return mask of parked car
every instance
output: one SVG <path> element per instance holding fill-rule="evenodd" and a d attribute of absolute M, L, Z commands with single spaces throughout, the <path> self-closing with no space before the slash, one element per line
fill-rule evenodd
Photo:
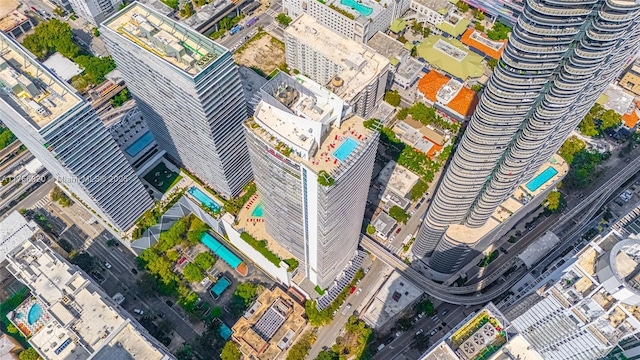
<path fill-rule="evenodd" d="M 434 336 L 437 332 L 436 328 L 435 330 L 434 328 L 429 334 L 430 336 Z"/>
<path fill-rule="evenodd" d="M 139 309 L 135 309 L 133 310 L 134 312 L 135 313 L 139 315 L 143 315 L 144 313 L 144 311 Z"/>
<path fill-rule="evenodd" d="M 421 329 L 419 330 L 414 334 L 417 336 L 423 333 L 424 331 L 425 330 Z"/>
<path fill-rule="evenodd" d="M 342 315 L 346 315 L 349 310 L 351 309 L 352 305 L 351 303 L 348 303 L 345 308 L 342 312 Z"/>
<path fill-rule="evenodd" d="M 354 294 L 357 288 L 356 286 L 352 286 L 350 289 L 349 294 Z"/>
<path fill-rule="evenodd" d="M 441 315 L 444 316 L 450 311 L 448 310 L 444 310 Z"/>
<path fill-rule="evenodd" d="M 401 230 L 403 228 L 398 227 L 395 232 L 395 234 L 398 234 Z"/>
<path fill-rule="evenodd" d="M 360 294 L 362 290 L 362 288 L 358 288 L 356 292 L 355 293 L 356 296 Z"/>
<path fill-rule="evenodd" d="M 112 267 L 112 265 L 110 263 L 106 262 L 105 261 L 104 265 L 107 269 L 111 269 Z"/>

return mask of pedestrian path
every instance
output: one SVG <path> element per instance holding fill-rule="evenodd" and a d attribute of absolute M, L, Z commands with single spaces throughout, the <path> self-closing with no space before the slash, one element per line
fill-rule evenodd
<path fill-rule="evenodd" d="M 41 208 L 45 208 L 51 201 L 51 199 L 47 196 L 43 198 L 42 198 L 31 207 L 32 209 Z"/>

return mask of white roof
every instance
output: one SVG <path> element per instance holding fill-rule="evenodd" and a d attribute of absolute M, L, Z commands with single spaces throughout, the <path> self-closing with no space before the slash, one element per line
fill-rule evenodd
<path fill-rule="evenodd" d="M 42 163 L 37 159 L 34 158 L 33 160 L 27 163 L 24 167 L 30 174 L 35 174 L 39 172 L 43 167 Z"/>
<path fill-rule="evenodd" d="M 83 71 L 77 64 L 61 55 L 60 53 L 55 53 L 42 63 L 61 79 L 65 81 L 69 81 L 73 77 L 79 74 Z"/>
<path fill-rule="evenodd" d="M 549 231 L 542 236 L 538 239 L 532 244 L 525 249 L 518 257 L 529 267 L 540 259 L 553 249 L 560 240 L 553 232 Z"/>
<path fill-rule="evenodd" d="M 27 221 L 21 214 L 16 211 L 14 211 L 7 216 L 4 220 L 0 222 L 0 263 L 6 259 L 6 255 L 12 250 L 33 236 L 37 231 L 39 229 L 37 225 L 34 221 Z"/>

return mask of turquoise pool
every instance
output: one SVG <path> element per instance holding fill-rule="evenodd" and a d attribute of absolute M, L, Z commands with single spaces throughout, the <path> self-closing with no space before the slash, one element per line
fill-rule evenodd
<path fill-rule="evenodd" d="M 222 277 L 221 279 L 216 282 L 210 290 L 211 295 L 212 294 L 213 298 L 217 300 L 222 294 L 231 284 L 231 283 L 226 277 Z"/>
<path fill-rule="evenodd" d="M 221 324 L 219 328 L 219 334 L 224 340 L 228 340 L 232 335 L 233 333 L 231 329 L 224 323 L 221 322 Z"/>
<path fill-rule="evenodd" d="M 364 16 L 370 16 L 373 12 L 373 8 L 368 7 L 361 4 L 354 0 L 340 0 L 340 4 L 350 7 L 354 9 Z"/>
<path fill-rule="evenodd" d="M 41 306 L 37 303 L 34 303 L 31 307 L 28 312 L 27 318 L 28 322 L 29 325 L 33 325 L 38 320 L 39 320 L 42 315 L 43 310 Z"/>
<path fill-rule="evenodd" d="M 357 147 L 359 143 L 355 140 L 349 137 L 347 137 L 345 141 L 333 152 L 333 156 L 339 160 L 340 162 L 344 162 L 351 154 Z"/>
<path fill-rule="evenodd" d="M 206 233 L 201 237 L 201 242 L 209 248 L 212 252 L 220 257 L 224 261 L 229 264 L 232 268 L 236 269 L 243 261 L 240 259 L 211 235 Z"/>
<path fill-rule="evenodd" d="M 129 146 L 127 147 L 125 151 L 129 156 L 134 157 L 139 153 L 145 148 L 152 143 L 154 139 L 152 134 L 149 132 L 147 132 Z"/>
<path fill-rule="evenodd" d="M 196 187 L 191 187 L 188 191 L 189 193 L 204 205 L 214 211 L 220 211 L 221 207 L 221 205 L 213 200 L 198 188 Z"/>
<path fill-rule="evenodd" d="M 263 204 L 261 203 L 259 203 L 253 210 L 251 214 L 252 217 L 263 217 L 263 210 L 264 212 Z"/>
<path fill-rule="evenodd" d="M 553 167 L 550 166 L 526 184 L 526 187 L 529 191 L 534 192 L 538 189 L 550 179 L 559 172 Z"/>

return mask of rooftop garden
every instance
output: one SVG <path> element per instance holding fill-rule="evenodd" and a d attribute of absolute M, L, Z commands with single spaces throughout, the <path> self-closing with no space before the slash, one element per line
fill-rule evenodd
<path fill-rule="evenodd" d="M 278 267 L 280 266 L 281 259 L 274 253 L 269 249 L 267 245 L 268 245 L 266 240 L 258 240 L 246 232 L 242 232 L 240 235 L 241 238 L 250 245 L 272 263 Z"/>
<path fill-rule="evenodd" d="M 162 215 L 174 205 L 184 194 L 186 190 L 185 189 L 181 189 L 171 195 L 167 200 L 156 202 L 153 208 L 146 211 L 136 222 L 132 235 L 132 240 L 139 239 L 144 233 L 148 229 L 158 223 Z"/>
<path fill-rule="evenodd" d="M 505 341 L 498 346 L 502 346 L 506 341 L 501 325 L 498 320 L 490 315 L 488 311 L 484 310 L 453 334 L 450 339 L 452 347 L 454 351 L 462 344 L 486 324 L 489 323 L 498 331 L 498 343 L 500 343 L 500 337 Z"/>
<path fill-rule="evenodd" d="M 335 181 L 335 179 L 334 178 L 330 176 L 328 172 L 324 170 L 322 170 L 318 172 L 318 180 L 317 180 L 319 184 L 328 187 L 334 185 Z"/>
<path fill-rule="evenodd" d="M 169 169 L 163 161 L 162 161 L 144 175 L 143 179 L 153 186 L 156 189 L 160 192 L 164 194 L 172 187 L 183 178 L 177 173 Z"/>
<path fill-rule="evenodd" d="M 329 4 L 328 6 L 335 11 L 348 18 L 352 20 L 354 20 L 355 19 L 355 15 L 339 7 L 332 4 Z"/>

